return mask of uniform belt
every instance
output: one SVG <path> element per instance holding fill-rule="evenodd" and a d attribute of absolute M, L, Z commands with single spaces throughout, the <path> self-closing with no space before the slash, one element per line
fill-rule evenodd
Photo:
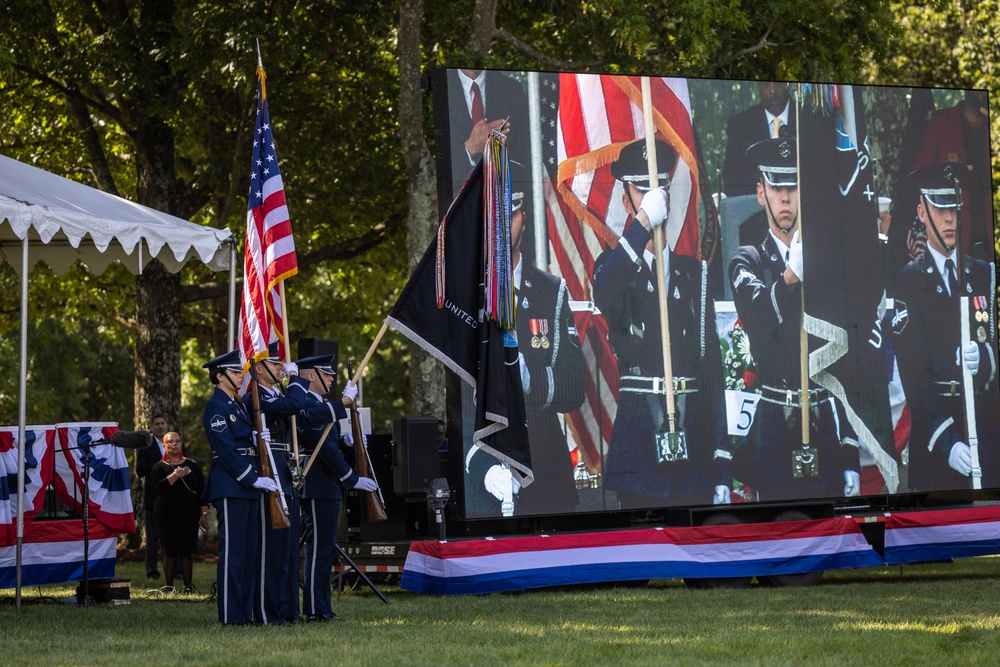
<path fill-rule="evenodd" d="M 270 450 L 275 451 L 279 451 L 286 452 L 290 450 L 290 446 L 289 443 L 277 442 L 269 442 Z"/>
<path fill-rule="evenodd" d="M 628 393 L 665 394 L 665 389 L 662 377 L 651 377 L 636 375 L 625 375 L 620 378 L 619 391 Z M 682 377 L 674 376 L 673 381 L 674 394 L 689 394 L 698 392 L 697 379 L 692 377 Z"/>
<path fill-rule="evenodd" d="M 800 390 L 796 389 L 788 389 L 762 385 L 761 400 L 774 404 L 793 407 L 800 405 Z M 829 390 L 823 388 L 809 389 L 809 401 L 811 405 L 815 405 L 827 399 L 831 396 Z"/>
<path fill-rule="evenodd" d="M 946 397 L 959 397 L 963 396 L 962 384 L 962 380 L 951 380 L 949 381 L 932 381 L 931 383 L 939 396 Z M 985 390 L 974 390 L 974 394 L 986 393 Z"/>
<path fill-rule="evenodd" d="M 242 455 L 247 456 L 252 456 L 254 457 L 258 455 L 258 449 L 255 447 L 250 447 L 246 448 L 236 448 L 236 452 Z"/>

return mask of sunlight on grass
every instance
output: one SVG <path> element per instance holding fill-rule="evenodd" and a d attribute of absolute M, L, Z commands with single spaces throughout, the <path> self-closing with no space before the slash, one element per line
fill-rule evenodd
<path fill-rule="evenodd" d="M 996 630 L 1000 625 L 1000 618 L 995 617 L 968 620 L 963 622 L 952 621 L 938 624 L 933 624 L 925 622 L 911 621 L 892 622 L 884 621 L 868 621 L 844 623 L 839 623 L 834 626 L 836 630 L 864 630 L 887 631 L 917 631 L 948 635 L 971 629 L 980 630 Z"/>

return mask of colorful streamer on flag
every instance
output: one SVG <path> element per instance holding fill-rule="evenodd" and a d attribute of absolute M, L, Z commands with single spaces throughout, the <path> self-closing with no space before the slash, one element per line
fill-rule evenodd
<path fill-rule="evenodd" d="M 279 353 L 285 359 L 279 283 L 297 273 L 297 261 L 283 184 L 274 143 L 266 93 L 266 75 L 260 64 L 257 69 L 259 83 L 256 123 L 248 200 L 243 297 L 240 318 L 240 335 L 239 346 L 246 360 L 259 360 L 266 355 L 268 344 L 276 338 L 279 342 Z"/>
<path fill-rule="evenodd" d="M 490 134 L 483 157 L 484 179 L 483 195 L 484 255 L 484 290 L 485 316 L 497 322 L 504 331 L 513 331 L 516 326 L 516 303 L 512 275 L 513 265 L 511 243 L 512 196 L 508 158 L 505 137 L 495 130 Z"/>

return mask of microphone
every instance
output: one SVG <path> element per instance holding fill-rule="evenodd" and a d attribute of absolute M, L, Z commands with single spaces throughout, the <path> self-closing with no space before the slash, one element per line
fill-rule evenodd
<path fill-rule="evenodd" d="M 153 444 L 153 438 L 151 432 L 144 430 L 139 431 L 119 431 L 114 433 L 111 437 L 93 441 L 88 445 L 92 446 L 110 444 L 117 447 L 128 449 L 142 449 Z"/>

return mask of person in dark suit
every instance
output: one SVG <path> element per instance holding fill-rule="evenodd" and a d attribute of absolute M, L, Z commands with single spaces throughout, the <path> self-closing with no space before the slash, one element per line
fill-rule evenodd
<path fill-rule="evenodd" d="M 278 354 L 278 343 L 272 343 L 268 349 L 268 357 L 255 363 L 258 382 L 258 396 L 265 424 L 271 434 L 272 466 L 288 509 L 289 528 L 274 529 L 271 525 L 268 503 L 261 503 L 262 539 L 261 543 L 262 579 L 258 582 L 254 604 L 255 621 L 261 624 L 282 625 L 301 621 L 299 599 L 299 563 L 300 499 L 293 480 L 291 417 L 304 407 L 310 382 L 298 376 L 296 364 L 284 364 Z M 248 391 L 243 397 L 243 404 L 249 413 L 253 408 L 252 394 Z M 281 381 L 289 377 L 287 392 L 282 390 Z"/>
<path fill-rule="evenodd" d="M 205 406 L 203 424 L 212 452 L 212 464 L 207 483 L 207 499 L 216 508 L 219 536 L 219 554 L 217 573 L 219 622 L 225 625 L 253 624 L 253 598 L 258 575 L 262 493 L 278 490 L 274 479 L 259 476 L 255 433 L 250 416 L 239 400 L 239 392 L 245 372 L 239 351 L 233 350 L 204 364 L 215 390 Z M 265 441 L 269 440 L 269 433 L 261 432 Z"/>
<path fill-rule="evenodd" d="M 142 499 L 143 505 L 146 574 L 149 580 L 156 580 L 160 578 L 158 566 L 159 535 L 154 515 L 154 507 L 156 496 L 152 486 L 149 482 L 149 476 L 154 465 L 161 461 L 165 451 L 163 439 L 169 428 L 166 418 L 158 413 L 153 415 L 150 424 L 150 431 L 153 436 L 153 442 L 147 447 L 140 449 L 136 452 L 136 475 L 142 481 L 143 489 Z"/>
<path fill-rule="evenodd" d="M 522 388 L 524 392 L 532 467 L 535 474 L 534 483 L 522 489 L 516 484 L 509 469 L 475 448 L 471 453 L 469 468 L 477 490 L 483 497 L 478 509 L 491 516 L 503 515 L 503 497 L 517 491 L 510 500 L 514 515 L 570 513 L 576 509 L 579 499 L 574 478 L 574 469 L 559 415 L 578 410 L 584 401 L 584 363 L 565 281 L 533 265 L 528 249 L 531 245 L 531 180 L 528 170 L 518 162 L 510 161 L 512 192 L 511 247 L 517 308 L 517 332 Z"/>
<path fill-rule="evenodd" d="M 481 159 L 490 130 L 500 130 L 506 135 L 509 159 L 528 164 L 530 157 L 527 96 L 521 83 L 499 72 L 479 69 L 449 70 L 449 91 L 457 91 L 460 96 L 449 103 L 450 161 L 452 180 L 452 196 L 457 195 L 470 171 Z"/>
<path fill-rule="evenodd" d="M 756 195 L 756 184 L 759 179 L 758 165 L 752 163 L 747 154 L 748 147 L 764 139 L 782 136 L 795 137 L 795 115 L 790 106 L 788 84 L 784 82 L 757 82 L 760 103 L 730 117 L 727 123 L 727 146 L 723 169 L 723 191 L 727 196 Z"/>
<path fill-rule="evenodd" d="M 748 338 L 762 393 L 747 438 L 737 454 L 735 477 L 759 491 L 761 500 L 818 497 L 855 496 L 860 494 L 860 446 L 840 401 L 818 386 L 810 386 L 810 436 L 808 446 L 802 442 L 801 409 L 800 333 L 802 324 L 801 292 L 803 279 L 802 245 L 798 240 L 798 172 L 794 139 L 779 138 L 761 141 L 747 149 L 751 162 L 760 166 L 756 195 L 767 216 L 768 231 L 757 245 L 740 246 L 729 264 L 729 274 L 735 306 Z"/>
<path fill-rule="evenodd" d="M 343 620 L 331 610 L 331 579 L 340 504 L 344 497 L 344 488 L 373 491 L 378 488 L 373 479 L 358 476 L 347 462 L 339 448 L 341 435 L 338 421 L 347 417 L 345 406 L 349 406 L 357 396 L 357 387 L 349 380 L 341 397 L 331 394 L 334 378 L 333 355 L 319 355 L 300 359 L 296 362 L 301 376 L 310 383 L 304 406 L 299 412 L 299 432 L 301 449 L 310 459 L 309 470 L 305 475 L 301 499 L 304 521 L 308 526 L 303 564 L 304 609 L 307 622 L 339 621 Z M 329 425 L 330 429 L 325 440 L 323 435 Z"/>
<path fill-rule="evenodd" d="M 896 313 L 902 313 L 894 329 L 899 370 L 911 417 L 909 449 L 908 485 L 912 491 L 971 489 L 973 473 L 981 474 L 982 489 L 1000 484 L 999 417 L 995 388 L 996 370 L 995 274 L 991 266 L 958 250 L 960 210 L 964 204 L 959 177 L 967 172 L 964 164 L 949 162 L 928 165 L 911 173 L 910 178 L 919 194 L 916 212 L 925 229 L 927 241 L 924 253 L 904 266 L 895 284 Z M 962 383 L 963 363 L 973 376 L 975 418 L 978 432 L 978 470 L 968 436 Z M 961 339 L 961 318 L 968 318 L 970 339 Z M 968 312 L 961 312 L 959 296 L 969 297 Z"/>
<path fill-rule="evenodd" d="M 654 260 L 652 228 L 665 222 L 668 210 L 666 190 L 677 154 L 666 142 L 655 141 L 659 188 L 650 189 L 645 138 L 625 146 L 610 171 L 623 184 L 623 204 L 630 217 L 616 246 L 605 251 L 594 264 L 593 299 L 607 321 L 609 340 L 616 356 L 619 375 L 619 400 L 609 445 L 604 478 L 605 487 L 616 491 L 621 508 L 659 507 L 667 504 L 729 503 L 731 478 L 729 467 L 731 458 L 725 428 L 721 357 L 712 299 L 705 299 L 707 274 L 705 264 L 692 257 L 677 255 L 664 248 L 671 358 L 678 436 L 679 450 L 670 446 L 664 388 L 664 364 L 659 311 L 659 292 Z"/>

